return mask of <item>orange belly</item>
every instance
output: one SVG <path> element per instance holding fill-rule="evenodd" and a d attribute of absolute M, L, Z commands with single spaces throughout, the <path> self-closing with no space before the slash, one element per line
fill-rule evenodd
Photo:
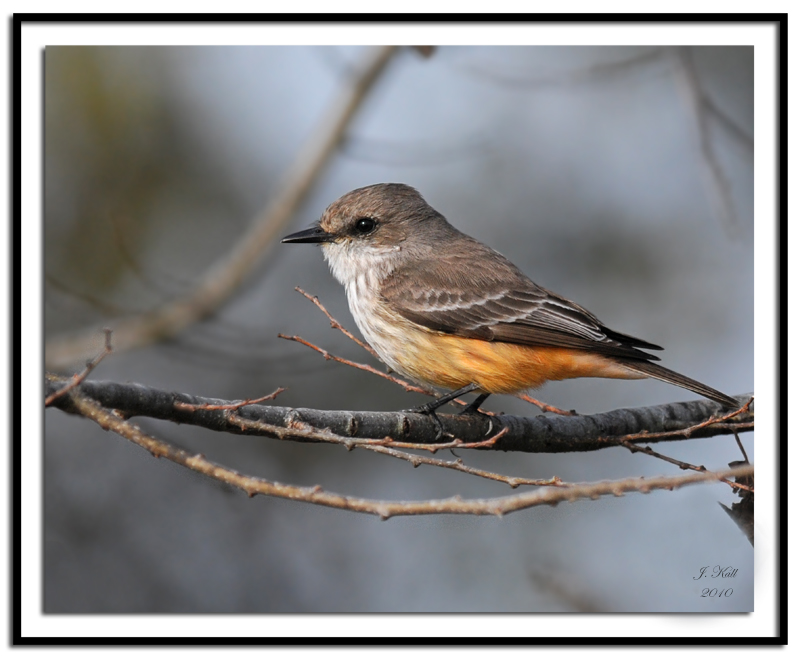
<path fill-rule="evenodd" d="M 411 377 L 452 390 L 475 382 L 485 393 L 513 393 L 541 386 L 545 381 L 584 377 L 639 379 L 645 376 L 634 372 L 604 356 L 583 351 L 557 347 L 536 347 L 471 339 L 414 330 L 413 337 L 407 335 L 402 351 L 394 356 L 403 371 Z"/>

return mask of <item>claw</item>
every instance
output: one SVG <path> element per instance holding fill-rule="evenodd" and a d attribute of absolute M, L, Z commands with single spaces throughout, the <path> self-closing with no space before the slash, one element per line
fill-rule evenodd
<path fill-rule="evenodd" d="M 437 426 L 437 433 L 436 440 L 437 442 L 443 438 L 445 434 L 441 421 L 434 411 L 446 403 L 478 388 L 477 384 L 471 383 L 455 391 L 451 392 L 418 407 L 405 411 L 408 413 L 415 413 L 427 415 L 432 417 Z M 477 397 L 475 401 L 465 409 L 465 412 L 475 412 L 482 413 L 477 409 L 483 401 L 487 398 L 489 394 L 482 394 Z M 490 430 L 492 426 L 490 423 Z"/>
<path fill-rule="evenodd" d="M 486 433 L 487 437 L 493 430 L 493 416 L 489 414 L 482 412 L 479 408 L 475 407 L 473 402 L 473 404 L 467 407 L 458 414 L 463 415 L 467 414 L 472 415 L 478 415 L 487 418 L 489 421 L 489 428 Z"/>

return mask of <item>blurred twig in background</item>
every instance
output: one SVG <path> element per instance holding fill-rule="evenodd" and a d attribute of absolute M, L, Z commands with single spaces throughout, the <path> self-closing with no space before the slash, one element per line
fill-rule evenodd
<path fill-rule="evenodd" d="M 480 68 L 473 66 L 466 68 L 468 72 L 499 85 L 523 88 L 533 88 L 602 82 L 608 82 L 611 78 L 623 77 L 641 70 L 648 65 L 662 60 L 665 48 L 657 47 L 638 52 L 633 56 L 618 60 L 598 63 L 590 66 L 554 72 L 541 73 L 537 75 L 510 73 L 506 70 L 489 69 L 485 67 Z"/>
<path fill-rule="evenodd" d="M 122 351 L 145 345 L 174 336 L 191 324 L 211 314 L 225 302 L 251 271 L 291 218 L 327 164 L 355 115 L 396 52 L 396 47 L 380 47 L 369 51 L 357 77 L 352 79 L 326 112 L 318 129 L 309 137 L 279 186 L 279 193 L 253 222 L 251 227 L 224 257 L 209 269 L 190 293 L 148 312 L 112 322 L 116 351 Z M 45 353 L 46 366 L 52 369 L 65 368 L 85 358 L 93 349 L 97 329 L 93 327 L 72 335 L 57 337 L 47 342 Z"/>
<path fill-rule="evenodd" d="M 687 47 L 672 48 L 676 65 L 676 74 L 686 97 L 696 130 L 705 177 L 715 213 L 730 232 L 740 230 L 740 223 L 732 195 L 731 184 L 726 176 L 712 144 L 709 121 L 711 117 L 717 118 L 740 143 L 749 143 L 752 150 L 752 139 L 742 130 L 711 100 L 701 85 L 692 56 L 691 49 Z"/>

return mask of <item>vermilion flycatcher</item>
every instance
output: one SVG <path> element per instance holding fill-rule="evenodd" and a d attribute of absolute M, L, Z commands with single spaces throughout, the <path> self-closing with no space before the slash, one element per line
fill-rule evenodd
<path fill-rule="evenodd" d="M 608 329 L 588 310 L 535 284 L 504 256 L 454 228 L 411 187 L 401 184 L 377 184 L 351 191 L 333 203 L 324 212 L 318 224 L 282 239 L 287 243 L 319 243 L 334 276 L 346 289 L 350 310 L 362 334 L 389 367 L 411 379 L 455 390 L 417 409 L 428 414 L 446 402 L 474 390 L 481 393 L 467 409 L 475 412 L 490 393 L 514 393 L 543 385 L 546 381 L 582 377 L 637 379 L 651 377 L 682 387 L 732 408 L 740 406 L 734 398 L 653 362 L 659 359 L 641 349 L 660 350 L 660 346 Z"/>

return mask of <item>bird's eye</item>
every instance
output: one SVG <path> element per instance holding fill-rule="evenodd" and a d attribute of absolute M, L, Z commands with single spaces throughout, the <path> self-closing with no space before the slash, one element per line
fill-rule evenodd
<path fill-rule="evenodd" d="M 360 234 L 364 235 L 369 233 L 373 231 L 377 225 L 377 223 L 374 219 L 370 218 L 359 218 L 355 224 L 355 231 Z"/>

